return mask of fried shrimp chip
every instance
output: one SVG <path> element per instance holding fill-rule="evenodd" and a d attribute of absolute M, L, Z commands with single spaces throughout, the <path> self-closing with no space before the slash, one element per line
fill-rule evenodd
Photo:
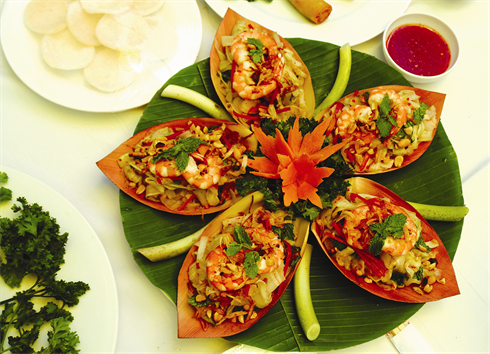
<path fill-rule="evenodd" d="M 163 0 L 134 0 L 131 9 L 132 12 L 139 15 L 144 16 L 150 15 L 160 9 L 163 4 Z"/>
<path fill-rule="evenodd" d="M 134 76 L 134 71 L 124 69 L 119 62 L 119 52 L 107 48 L 105 48 L 96 53 L 94 60 L 83 70 L 85 79 L 93 86 L 102 91 L 107 92 L 113 92 L 125 88 L 132 83 Z"/>
<path fill-rule="evenodd" d="M 39 0 L 32 0 L 27 5 L 24 14 L 24 23 L 29 29 L 37 33 L 44 34 L 54 34 L 66 28 L 66 16 L 69 2 L 64 0 L 53 1 Z"/>
<path fill-rule="evenodd" d="M 119 15 L 104 15 L 96 26 L 96 36 L 103 45 L 114 50 L 129 50 L 136 49 L 144 40 L 148 27 L 146 22 L 142 16 L 130 12 L 126 12 Z"/>
<path fill-rule="evenodd" d="M 80 0 L 82 8 L 87 12 L 90 13 L 116 14 L 121 13 L 127 10 L 131 7 L 133 1 L 131 0 Z"/>
<path fill-rule="evenodd" d="M 89 13 L 84 11 L 79 1 L 75 1 L 69 5 L 66 18 L 66 22 L 68 27 L 77 40 L 86 45 L 91 46 L 98 46 L 102 43 L 97 39 L 95 32 L 96 27 L 98 22 L 102 18 L 103 14 Z"/>
<path fill-rule="evenodd" d="M 68 29 L 65 29 L 60 32 L 53 34 L 45 35 L 41 41 L 41 54 L 46 63 L 52 67 L 58 69 L 71 70 L 83 68 L 92 62 L 95 54 L 95 47 L 83 45 L 75 38 Z"/>

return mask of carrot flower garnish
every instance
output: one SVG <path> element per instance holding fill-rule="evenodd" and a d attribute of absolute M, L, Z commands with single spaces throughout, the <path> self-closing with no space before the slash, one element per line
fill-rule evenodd
<path fill-rule="evenodd" d="M 322 121 L 314 130 L 303 137 L 299 129 L 299 119 L 297 117 L 289 133 L 287 142 L 280 131 L 276 128 L 276 137 L 265 134 L 260 127 L 253 126 L 255 135 L 260 144 L 260 148 L 265 157 L 255 157 L 249 161 L 249 167 L 255 170 L 251 174 L 271 179 L 282 179 L 282 189 L 284 193 L 284 205 L 288 206 L 292 203 L 296 203 L 299 199 L 308 200 L 319 208 L 323 208 L 321 200 L 317 193 L 317 188 L 325 178 L 329 177 L 335 170 L 328 167 L 316 167 L 319 163 L 325 160 L 344 146 L 348 140 L 322 148 L 325 137 L 325 132 L 329 124 L 327 120 Z"/>

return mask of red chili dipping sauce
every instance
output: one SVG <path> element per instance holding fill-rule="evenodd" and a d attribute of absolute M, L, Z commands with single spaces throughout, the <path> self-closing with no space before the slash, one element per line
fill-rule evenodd
<path fill-rule="evenodd" d="M 424 25 L 414 24 L 410 24 L 397 27 L 389 35 L 386 43 L 388 52 L 395 63 L 405 70 L 411 73 L 422 76 L 434 76 L 444 73 L 448 68 L 450 63 L 451 57 L 449 46 L 443 37 L 433 29 Z"/>

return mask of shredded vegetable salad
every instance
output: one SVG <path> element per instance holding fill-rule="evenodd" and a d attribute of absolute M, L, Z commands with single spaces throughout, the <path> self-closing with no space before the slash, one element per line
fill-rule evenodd
<path fill-rule="evenodd" d="M 412 90 L 403 90 L 398 92 L 380 87 L 373 90 L 363 95 L 359 94 L 345 98 L 332 105 L 325 115 L 325 119 L 332 119 L 336 121 L 335 129 L 330 133 L 334 142 L 350 138 L 352 139 L 341 151 L 344 158 L 352 167 L 355 172 L 381 172 L 394 167 L 401 167 L 406 157 L 412 154 L 422 142 L 431 141 L 438 123 L 435 106 L 429 106 L 419 100 L 419 96 Z"/>
<path fill-rule="evenodd" d="M 189 302 L 196 310 L 194 317 L 198 319 L 205 330 L 209 324 L 216 326 L 226 321 L 243 323 L 257 317 L 257 312 L 271 303 L 273 292 L 280 287 L 299 259 L 300 249 L 294 245 L 295 238 L 293 221 L 289 214 L 281 210 L 270 212 L 259 206 L 251 213 L 242 213 L 222 220 L 221 232 L 211 235 L 203 234 L 197 242 L 197 251 L 193 253 L 194 261 L 189 269 L 189 279 L 188 290 Z"/>
<path fill-rule="evenodd" d="M 422 294 L 431 292 L 435 283 L 445 284 L 445 280 L 441 271 L 437 266 L 438 240 L 424 241 L 421 224 L 416 214 L 402 207 L 394 205 L 386 198 L 380 198 L 364 194 L 360 195 L 348 192 L 346 196 L 339 196 L 334 202 L 332 208 L 325 209 L 315 222 L 320 226 L 323 243 L 338 265 L 353 273 L 368 283 L 375 283 L 388 291 L 412 285 L 415 292 Z"/>
<path fill-rule="evenodd" d="M 176 128 L 164 127 L 143 138 L 130 152 L 120 157 L 118 162 L 130 188 L 135 188 L 137 194 L 149 200 L 161 203 L 171 210 L 181 211 L 218 206 L 229 200 L 235 200 L 236 196 L 234 185 L 235 180 L 241 175 L 245 173 L 248 159 L 245 153 L 247 149 L 245 142 L 246 137 L 242 136 L 238 131 L 225 124 L 210 127 L 197 125 L 190 121 L 186 128 Z"/>
<path fill-rule="evenodd" d="M 304 65 L 295 57 L 295 53 L 286 47 L 281 39 L 275 32 L 271 35 L 260 29 L 253 28 L 242 21 L 237 21 L 230 35 L 222 37 L 223 50 L 216 45 L 220 61 L 217 74 L 220 78 L 220 84 L 217 88 L 226 98 L 226 107 L 236 117 L 250 123 L 257 119 L 268 118 L 278 121 L 285 121 L 291 116 L 306 116 L 306 105 L 304 87 L 307 71 Z"/>

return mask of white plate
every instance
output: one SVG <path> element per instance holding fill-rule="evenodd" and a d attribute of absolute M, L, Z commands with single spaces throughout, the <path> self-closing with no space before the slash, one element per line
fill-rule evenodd
<path fill-rule="evenodd" d="M 24 25 L 23 14 L 28 1 L 7 0 L 3 7 L 1 30 L 1 41 L 5 55 L 12 69 L 22 81 L 34 91 L 43 97 L 53 102 L 66 107 L 83 111 L 94 112 L 115 112 L 131 109 L 148 103 L 158 89 L 172 76 L 183 68 L 193 64 L 196 59 L 200 48 L 202 36 L 202 23 L 199 9 L 195 0 L 165 1 L 159 13 L 173 32 L 161 35 L 167 37 L 173 33 L 176 37 L 172 48 L 176 51 L 166 60 L 142 60 L 144 66 L 134 82 L 125 89 L 112 93 L 105 93 L 93 87 L 85 81 L 82 70 L 62 70 L 54 69 L 46 64 L 40 55 L 40 43 L 42 36 L 31 31 Z"/>
<path fill-rule="evenodd" d="M 97 235 L 90 225 L 78 210 L 62 196 L 48 186 L 33 178 L 10 168 L 0 166 L 0 171 L 8 173 L 9 181 L 5 184 L 0 185 L 12 190 L 12 201 L 0 203 L 0 215 L 11 219 L 19 215 L 11 210 L 13 203 L 20 205 L 17 201 L 17 197 L 25 197 L 29 204 L 37 203 L 55 219 L 60 226 L 60 233 L 68 232 L 69 236 L 66 246 L 65 262 L 57 274 L 57 279 L 62 279 L 66 281 L 84 281 L 90 286 L 90 290 L 80 298 L 80 303 L 72 308 L 66 308 L 74 315 L 74 320 L 71 324 L 71 329 L 79 334 L 80 342 L 78 347 L 81 353 L 114 353 L 116 344 L 118 321 L 118 300 L 115 282 L 111 266 L 104 248 Z M 0 294 L 1 300 L 10 298 L 19 288 L 11 289 L 0 277 Z M 37 344 L 36 351 L 47 343 L 44 334 Z M 20 289 L 25 289 L 28 282 L 25 278 Z M 45 330 L 41 335 L 49 330 L 49 325 Z"/>
<path fill-rule="evenodd" d="M 258 0 L 251 2 L 243 0 L 204 0 L 219 16 L 223 17 L 229 7 L 244 17 L 279 33 L 282 37 L 289 38 L 298 37 L 327 42 L 339 45 L 348 43 L 352 46 L 366 41 L 381 33 L 393 19 L 404 12 L 410 3 L 410 0 L 392 0 L 388 1 L 370 0 L 349 0 L 339 1 L 327 0 L 333 9 L 329 17 L 321 24 L 315 24 L 307 19 L 290 4 L 288 0 L 274 0 L 270 2 L 265 0 Z"/>

